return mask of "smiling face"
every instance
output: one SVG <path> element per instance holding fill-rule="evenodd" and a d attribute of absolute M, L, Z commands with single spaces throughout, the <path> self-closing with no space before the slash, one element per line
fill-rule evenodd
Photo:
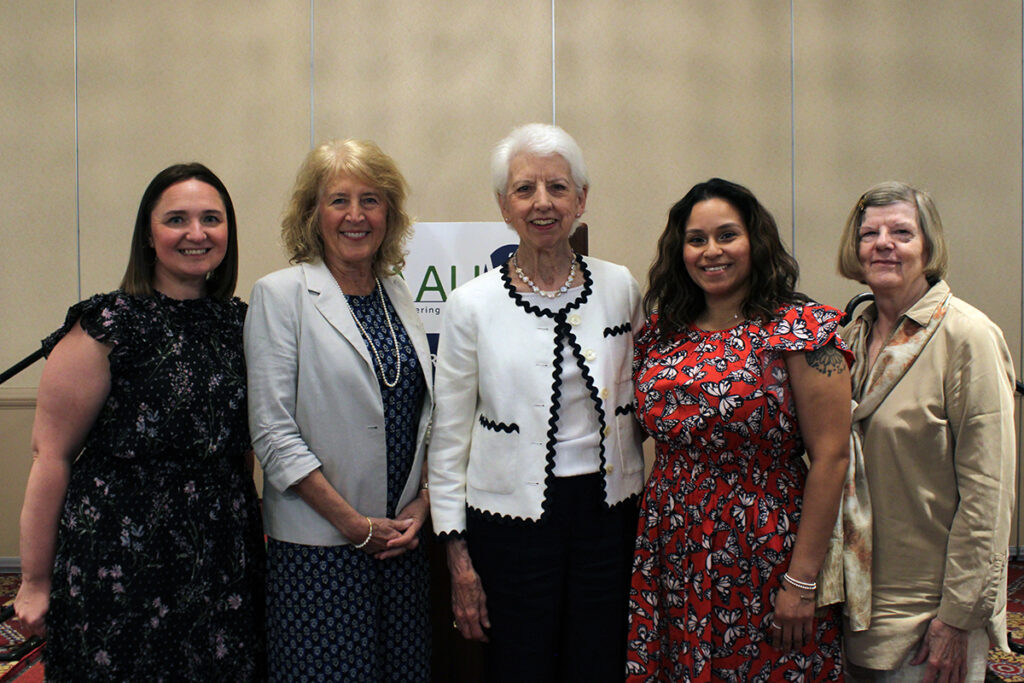
<path fill-rule="evenodd" d="M 703 291 L 709 304 L 714 300 L 727 301 L 738 306 L 746 298 L 751 270 L 750 257 L 750 244 L 748 232 L 738 211 L 728 202 L 719 198 L 712 198 L 695 203 L 685 226 L 683 255 L 685 266 L 690 277 Z"/>
<path fill-rule="evenodd" d="M 324 248 L 324 261 L 331 269 L 350 270 L 361 270 L 372 266 L 373 260 L 385 237 L 387 229 L 387 205 L 384 193 L 377 188 L 346 175 L 336 177 L 325 185 L 319 201 L 319 228 Z"/>
<path fill-rule="evenodd" d="M 197 179 L 191 179 L 169 186 L 159 198 L 151 214 L 151 244 L 155 252 L 153 288 L 166 295 L 178 299 L 196 298 L 204 295 L 206 276 L 220 265 L 225 256 L 228 242 L 228 228 L 224 203 L 216 188 Z"/>
<path fill-rule="evenodd" d="M 865 209 L 858 233 L 858 257 L 862 268 L 864 281 L 876 295 L 915 300 L 929 288 L 924 270 L 928 257 L 928 251 L 924 235 L 918 224 L 916 207 L 908 202 L 898 202 L 883 206 L 870 206 Z"/>
<path fill-rule="evenodd" d="M 539 251 L 551 249 L 563 244 L 567 246 L 573 224 L 585 209 L 587 190 L 577 191 L 568 162 L 559 155 L 547 156 L 519 154 L 509 164 L 508 180 L 505 195 L 499 195 L 498 200 L 503 217 L 518 233 L 522 247 Z"/>

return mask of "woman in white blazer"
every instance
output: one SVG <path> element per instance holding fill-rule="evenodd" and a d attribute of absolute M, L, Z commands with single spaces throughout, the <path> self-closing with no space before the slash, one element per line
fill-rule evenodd
<path fill-rule="evenodd" d="M 409 291 L 399 274 L 411 223 L 403 208 L 407 185 L 393 161 L 371 141 L 331 141 L 311 151 L 300 170 L 282 225 L 282 239 L 295 266 L 263 277 L 253 288 L 245 330 L 250 425 L 254 447 L 264 472 L 263 512 L 268 539 L 267 619 L 269 672 L 272 680 L 350 680 L 429 681 L 428 563 L 418 534 L 429 512 L 423 465 L 432 408 L 429 347 Z"/>
<path fill-rule="evenodd" d="M 641 321 L 639 286 L 625 267 L 574 254 L 568 240 L 585 208 L 588 185 L 582 154 L 574 140 L 556 125 L 532 124 L 516 129 L 496 147 L 492 161 L 494 186 L 502 215 L 519 236 L 518 251 L 505 264 L 454 290 L 446 305 L 437 359 L 435 436 L 430 447 L 429 478 L 434 529 L 447 543 L 455 626 L 465 638 L 484 641 L 487 681 L 622 681 L 625 664 L 627 590 L 643 470 L 639 431 L 633 416 L 631 370 L 633 332 Z"/>

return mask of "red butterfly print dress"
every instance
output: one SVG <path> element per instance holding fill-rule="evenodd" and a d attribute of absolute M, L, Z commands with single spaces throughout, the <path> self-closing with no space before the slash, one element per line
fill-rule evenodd
<path fill-rule="evenodd" d="M 634 369 L 637 417 L 656 443 L 656 460 L 643 494 L 629 603 L 630 621 L 627 671 L 630 681 L 841 681 L 839 610 L 825 609 L 816 614 L 816 641 L 795 652 L 779 652 L 769 642 L 774 597 L 788 564 L 798 528 L 806 473 L 803 445 L 782 351 L 810 351 L 832 342 L 853 360 L 836 333 L 841 313 L 829 307 L 810 303 L 781 308 L 771 322 L 746 321 L 731 329 L 707 332 L 692 327 L 664 340 L 657 339 L 657 314 L 652 315 L 636 338 Z"/>

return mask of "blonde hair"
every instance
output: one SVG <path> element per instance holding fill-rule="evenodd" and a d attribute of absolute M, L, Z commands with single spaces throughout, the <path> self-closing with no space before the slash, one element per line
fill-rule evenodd
<path fill-rule="evenodd" d="M 916 207 L 917 221 L 925 239 L 928 255 L 923 271 L 927 280 L 932 283 L 945 277 L 948 265 L 948 250 L 944 239 L 942 222 L 932 197 L 926 192 L 899 181 L 888 181 L 873 186 L 862 195 L 848 216 L 841 236 L 837 264 L 838 271 L 843 277 L 864 283 L 864 275 L 858 252 L 860 239 L 859 232 L 867 207 L 887 206 L 901 202 L 906 202 Z"/>
<path fill-rule="evenodd" d="M 350 177 L 380 190 L 384 196 L 387 207 L 386 232 L 383 242 L 373 258 L 373 269 L 376 274 L 386 276 L 400 271 L 404 267 L 405 245 L 411 235 L 411 219 L 403 207 L 409 190 L 407 183 L 391 157 L 386 154 L 372 141 L 346 139 L 327 141 L 309 152 L 297 174 L 290 199 L 283 214 L 281 239 L 292 263 L 322 261 L 324 249 L 319 223 L 319 201 L 326 186 L 340 176 Z"/>

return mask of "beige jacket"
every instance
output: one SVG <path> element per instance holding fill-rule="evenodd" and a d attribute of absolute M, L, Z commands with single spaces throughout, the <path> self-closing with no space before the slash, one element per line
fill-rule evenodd
<path fill-rule="evenodd" d="M 1001 332 L 982 312 L 951 296 L 945 317 L 921 353 L 874 412 L 862 420 L 864 456 L 873 513 L 872 612 L 869 630 L 845 633 L 847 656 L 856 665 L 877 669 L 895 669 L 918 646 L 932 617 L 962 629 L 987 628 L 992 642 L 1006 649 L 1005 595 L 1006 567 L 1016 465 L 1012 360 Z M 873 304 L 860 316 L 867 323 L 859 336 L 849 326 L 842 336 L 854 352 L 854 400 L 867 377 L 867 335 L 877 315 Z M 945 282 L 938 282 L 905 315 L 911 320 L 924 326 L 950 291 Z"/>

